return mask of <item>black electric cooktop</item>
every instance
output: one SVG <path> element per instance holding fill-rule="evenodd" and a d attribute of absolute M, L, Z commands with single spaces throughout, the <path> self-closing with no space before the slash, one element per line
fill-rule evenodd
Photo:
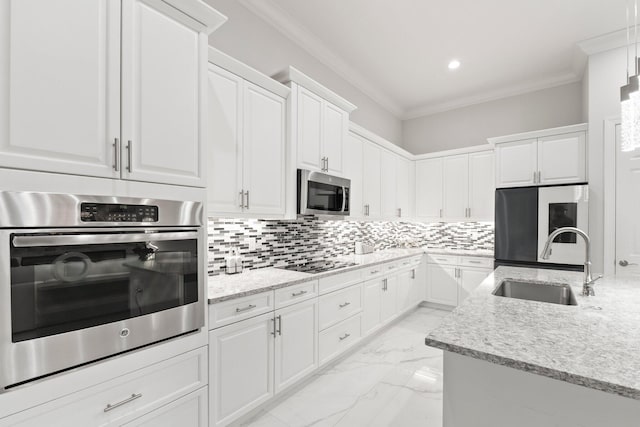
<path fill-rule="evenodd" d="M 348 267 L 356 265 L 356 264 L 351 262 L 335 261 L 316 261 L 307 263 L 290 265 L 286 266 L 278 267 L 277 268 L 294 271 L 309 273 L 319 273 L 328 271 L 336 269 Z"/>

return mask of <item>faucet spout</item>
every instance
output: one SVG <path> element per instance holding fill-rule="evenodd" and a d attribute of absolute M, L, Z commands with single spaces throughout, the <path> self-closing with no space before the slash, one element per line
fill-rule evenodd
<path fill-rule="evenodd" d="M 602 276 L 593 279 L 591 273 L 591 254 L 590 239 L 587 233 L 575 227 L 562 227 L 553 231 L 548 237 L 541 255 L 541 259 L 548 260 L 551 252 L 551 247 L 554 240 L 557 236 L 563 233 L 575 233 L 584 239 L 585 243 L 584 281 L 583 284 L 583 295 L 590 296 L 595 295 L 592 284 Z"/>

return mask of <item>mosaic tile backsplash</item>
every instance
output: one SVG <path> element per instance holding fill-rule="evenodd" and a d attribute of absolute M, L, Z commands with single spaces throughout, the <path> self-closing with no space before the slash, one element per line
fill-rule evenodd
<path fill-rule="evenodd" d="M 210 275 L 216 275 L 224 272 L 225 258 L 233 249 L 237 249 L 242 257 L 245 270 L 307 262 L 338 255 L 345 255 L 353 253 L 355 240 L 374 245 L 376 250 L 400 247 L 415 247 L 472 249 L 484 249 L 493 250 L 494 238 L 494 227 L 493 222 L 431 223 L 378 221 L 372 222 L 321 219 L 315 216 L 306 216 L 293 220 L 225 219 L 210 218 L 208 224 L 209 250 L 208 269 Z"/>

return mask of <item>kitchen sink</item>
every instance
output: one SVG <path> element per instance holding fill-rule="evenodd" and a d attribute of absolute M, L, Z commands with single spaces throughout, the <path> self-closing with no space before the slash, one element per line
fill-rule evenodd
<path fill-rule="evenodd" d="M 498 287 L 492 293 L 493 295 L 505 297 L 529 300 L 559 304 L 564 305 L 578 305 L 574 293 L 569 285 L 560 283 L 546 283 L 507 279 L 502 281 Z"/>

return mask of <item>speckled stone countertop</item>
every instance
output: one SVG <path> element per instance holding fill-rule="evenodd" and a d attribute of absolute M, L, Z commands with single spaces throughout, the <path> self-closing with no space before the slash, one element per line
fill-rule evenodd
<path fill-rule="evenodd" d="M 587 297 L 581 295 L 583 274 L 578 272 L 508 267 L 499 267 L 425 339 L 427 345 L 482 360 L 622 396 L 640 400 L 640 278 L 606 277 L 594 283 L 595 296 Z M 578 302 L 576 307 L 495 296 L 490 294 L 503 279 L 522 279 L 543 282 L 566 283 L 571 285 Z"/>
<path fill-rule="evenodd" d="M 428 254 L 450 255 L 465 256 L 472 256 L 490 258 L 494 258 L 494 251 L 492 250 L 479 249 L 475 250 L 465 249 L 451 249 L 435 248 L 423 247 L 424 252 Z"/>
<path fill-rule="evenodd" d="M 411 249 L 391 249 L 379 251 L 364 255 L 349 255 L 336 258 L 338 260 L 352 262 L 357 265 L 315 274 L 292 271 L 276 268 L 266 268 L 250 270 L 234 275 L 224 275 L 210 276 L 208 280 L 208 300 L 210 304 L 224 301 L 271 290 L 277 289 L 350 271 L 365 267 L 392 261 L 417 255 L 425 252 L 420 247 Z"/>

